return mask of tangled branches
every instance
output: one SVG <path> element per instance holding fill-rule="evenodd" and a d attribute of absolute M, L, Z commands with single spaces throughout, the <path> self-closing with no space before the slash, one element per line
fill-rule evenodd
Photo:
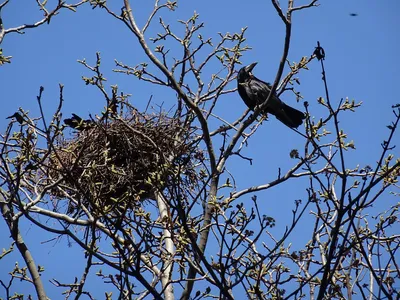
<path fill-rule="evenodd" d="M 148 199 L 154 199 L 154 193 L 175 184 L 176 174 L 185 169 L 187 174 L 195 174 L 191 156 L 195 148 L 190 142 L 190 130 L 184 129 L 178 120 L 169 117 L 163 113 L 155 114 L 142 114 L 132 109 L 122 118 L 93 123 L 91 127 L 76 134 L 75 138 L 69 139 L 61 138 L 48 160 L 46 173 L 49 179 L 56 179 L 62 177 L 61 185 L 51 190 L 51 194 L 57 199 L 65 198 L 74 199 L 69 205 L 68 211 L 76 210 L 80 202 L 90 208 L 91 213 L 100 214 L 114 213 L 118 210 L 124 211 L 137 205 L 142 201 Z"/>

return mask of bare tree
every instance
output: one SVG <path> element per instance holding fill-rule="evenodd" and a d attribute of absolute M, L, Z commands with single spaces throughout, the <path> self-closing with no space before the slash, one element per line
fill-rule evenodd
<path fill-rule="evenodd" d="M 2 43 L 5 37 L 9 34 L 13 33 L 24 34 L 26 29 L 35 28 L 45 24 L 49 24 L 53 17 L 60 13 L 63 9 L 67 9 L 75 12 L 78 7 L 88 1 L 84 0 L 76 3 L 68 3 L 65 1 L 58 0 L 56 5 L 54 7 L 50 8 L 47 0 L 41 1 L 37 0 L 38 9 L 43 12 L 43 18 L 33 23 L 27 24 L 23 24 L 18 26 L 6 28 L 3 22 L 1 15 L 4 8 L 8 4 L 10 0 L 6 0 L 0 4 L 0 44 Z M 11 62 L 12 56 L 4 56 L 0 47 L 0 65 Z"/>
<path fill-rule="evenodd" d="M 19 223 L 22 218 L 54 236 L 71 240 L 83 249 L 86 263 L 83 273 L 72 282 L 62 282 L 54 277 L 52 283 L 62 289 L 66 298 L 94 297 L 86 279 L 97 275 L 119 292 L 119 298 L 192 299 L 211 298 L 234 299 L 237 294 L 252 299 L 352 299 L 353 295 L 367 299 L 395 298 L 400 295 L 394 281 L 400 276 L 398 263 L 399 235 L 390 230 L 398 220 L 398 204 L 372 217 L 369 209 L 387 191 L 398 197 L 397 178 L 400 172 L 400 159 L 394 155 L 393 138 L 398 128 L 400 117 L 399 105 L 393 107 L 393 119 L 388 126 L 388 136 L 383 139 L 381 155 L 368 166 L 362 167 L 346 159 L 345 151 L 357 151 L 338 124 L 342 114 L 356 110 L 361 104 L 343 98 L 336 107 L 329 97 L 327 75 L 324 68 L 324 52 L 319 43 L 313 54 L 289 65 L 291 71 L 282 78 L 290 44 L 293 14 L 317 5 L 316 0 L 298 7 L 290 0 L 285 11 L 276 0 L 271 2 L 286 28 L 282 58 L 272 89 L 279 95 L 288 89 L 301 98 L 296 89 L 296 74 L 320 62 L 325 93 L 317 102 L 326 110 L 324 116 L 315 116 L 308 102 L 304 103 L 307 114 L 304 133 L 292 130 L 303 138 L 303 146 L 291 151 L 292 167 L 260 185 L 238 189 L 235 175 L 228 170 L 227 164 L 234 156 L 250 161 L 242 152 L 266 117 L 260 115 L 269 99 L 250 114 L 248 110 L 233 123 L 214 113 L 219 99 L 235 91 L 236 70 L 240 65 L 240 57 L 250 49 L 245 42 L 246 28 L 235 34 L 220 34 L 218 41 L 203 37 L 201 31 L 204 25 L 196 14 L 178 24 L 184 28 L 184 35 L 178 34 L 159 16 L 164 11 L 174 11 L 177 5 L 175 1 L 157 1 L 144 24 L 138 25 L 136 18 L 141 9 L 124 0 L 120 11 L 111 10 L 106 1 L 97 0 L 68 5 L 61 1 L 52 12 L 46 10 L 46 3 L 37 2 L 46 16 L 36 24 L 1 30 L 0 41 L 8 33 L 39 26 L 47 21 L 62 8 L 74 9 L 87 2 L 94 8 L 103 10 L 127 27 L 148 59 L 133 67 L 116 60 L 116 72 L 134 76 L 139 80 L 174 91 L 178 97 L 173 110 L 166 111 L 150 98 L 147 110 L 140 111 L 129 103 L 129 95 L 119 90 L 117 85 L 107 88 L 101 68 L 101 56 L 97 52 L 95 64 L 79 61 L 91 75 L 82 78 L 87 84 L 98 89 L 106 103 L 104 111 L 87 120 L 75 120 L 73 137 L 66 136 L 62 120 L 63 88 L 60 84 L 59 105 L 50 121 L 43 113 L 44 88 L 40 87 L 37 99 L 41 115 L 34 118 L 22 109 L 14 114 L 1 139 L 0 176 L 2 180 L 0 192 L 0 207 L 12 238 L 27 267 L 14 267 L 8 283 L 0 282 L 9 300 L 12 283 L 17 278 L 33 284 L 39 299 L 46 299 L 46 288 L 40 278 L 41 267 L 37 266 L 19 230 Z M 307 192 L 307 198 L 293 203 L 291 223 L 281 236 L 274 236 L 270 230 L 278 221 L 261 213 L 257 192 L 282 187 L 289 181 L 307 178 L 308 185 L 300 187 Z M 310 236 L 298 250 L 291 250 L 291 234 L 310 210 L 315 227 L 309 229 Z M 202 74 L 212 61 L 220 63 L 220 67 L 209 79 Z M 161 32 L 150 38 L 146 33 L 151 26 L 160 26 Z M 176 44 L 180 55 L 163 45 L 164 40 Z M 14 249 L 12 245 L 0 258 L 6 257 Z"/>

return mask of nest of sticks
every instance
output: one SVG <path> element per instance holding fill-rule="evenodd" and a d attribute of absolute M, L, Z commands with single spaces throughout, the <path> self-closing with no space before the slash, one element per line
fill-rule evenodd
<path fill-rule="evenodd" d="M 82 211 L 82 205 L 94 215 L 98 216 L 111 215 L 120 215 L 128 210 L 141 205 L 142 201 L 154 199 L 156 190 L 160 192 L 177 184 L 193 185 L 197 178 L 194 161 L 200 151 L 194 146 L 190 128 L 185 128 L 181 125 L 180 120 L 169 117 L 165 113 L 151 114 L 142 114 L 133 108 L 124 117 L 110 118 L 104 121 L 96 121 L 86 128 L 76 133 L 72 139 L 61 138 L 49 159 L 48 178 L 62 178 L 60 184 L 50 191 L 52 198 L 61 199 L 70 199 L 67 213 Z M 181 176 L 186 176 L 184 181 Z"/>

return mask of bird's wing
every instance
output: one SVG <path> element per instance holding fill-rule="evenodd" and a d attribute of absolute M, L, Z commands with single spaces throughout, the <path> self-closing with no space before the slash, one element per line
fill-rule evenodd
<path fill-rule="evenodd" d="M 253 100 L 249 97 L 248 92 L 246 87 L 247 83 L 242 83 L 238 84 L 238 90 L 239 94 L 244 102 L 250 109 L 254 109 L 255 105 L 256 105 Z"/>
<path fill-rule="evenodd" d="M 72 113 L 73 118 L 71 119 L 75 119 L 77 122 L 81 122 L 83 119 L 79 116 L 74 113 Z"/>
<path fill-rule="evenodd" d="M 252 99 L 255 104 L 255 105 L 259 105 L 263 103 L 268 98 L 270 91 L 268 84 L 256 78 L 255 78 L 250 81 L 248 86 L 250 98 L 252 98 Z"/>
<path fill-rule="evenodd" d="M 270 113 L 276 116 L 276 118 L 286 125 L 292 128 L 296 128 L 301 125 L 305 117 L 304 113 L 287 105 L 282 101 L 278 97 L 275 93 L 269 100 L 265 110 L 265 112 Z M 267 83 L 257 79 L 257 84 L 263 87 L 267 92 L 265 98 L 263 101 L 267 98 L 271 90 L 271 86 Z"/>

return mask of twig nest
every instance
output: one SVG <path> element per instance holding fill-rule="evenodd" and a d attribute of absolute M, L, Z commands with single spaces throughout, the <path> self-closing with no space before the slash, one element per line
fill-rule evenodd
<path fill-rule="evenodd" d="M 162 113 L 156 114 L 141 114 L 133 110 L 127 116 L 93 122 L 90 126 L 79 132 L 71 139 L 61 139 L 49 160 L 48 176 L 54 179 L 61 178 L 61 183 L 58 187 L 51 190 L 52 197 L 60 198 L 69 198 L 70 202 L 68 210 L 69 213 L 79 210 L 81 203 L 94 214 L 100 215 L 125 211 L 139 205 L 146 199 L 153 199 L 155 190 L 161 191 L 177 184 L 177 177 L 184 173 L 191 174 L 192 181 L 196 179 L 193 160 L 198 154 L 191 138 L 191 129 L 183 127 L 178 119 L 171 118 Z M 179 184 L 191 182 L 180 180 Z"/>

